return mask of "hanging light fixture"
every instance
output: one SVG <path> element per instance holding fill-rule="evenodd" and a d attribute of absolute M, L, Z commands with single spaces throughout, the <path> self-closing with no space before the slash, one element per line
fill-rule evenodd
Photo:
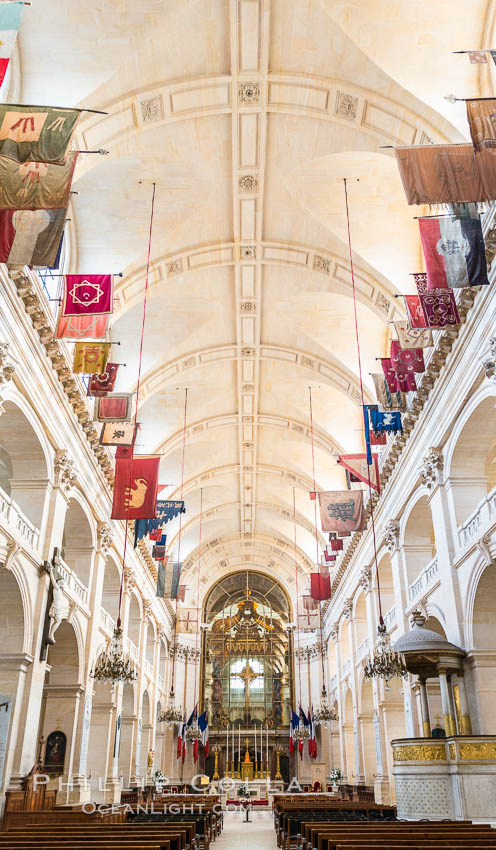
<path fill-rule="evenodd" d="M 134 682 L 137 678 L 137 673 L 133 663 L 128 657 L 123 654 L 122 647 L 122 629 L 118 626 L 115 627 L 111 643 L 109 648 L 100 654 L 93 669 L 90 674 L 91 677 L 99 681 L 107 681 L 115 684 L 120 681 L 125 682 Z"/>
<path fill-rule="evenodd" d="M 378 627 L 378 634 L 376 646 L 369 656 L 368 660 L 364 664 L 364 675 L 367 680 L 374 678 L 383 678 L 388 683 L 390 679 L 397 677 L 400 678 L 405 678 L 408 673 L 405 660 L 405 656 L 401 653 L 392 649 L 389 635 L 387 633 L 386 627 L 381 617 Z"/>
<path fill-rule="evenodd" d="M 298 741 L 304 741 L 309 739 L 310 735 L 310 731 L 309 726 L 307 726 L 303 723 L 303 719 L 300 713 L 300 721 L 299 726 L 294 729 L 293 734 L 293 738 Z"/>
<path fill-rule="evenodd" d="M 165 710 L 161 711 L 157 718 L 158 722 L 166 722 L 170 724 L 178 723 L 182 722 L 183 716 L 182 710 L 175 705 L 175 697 L 174 688 L 172 685 L 170 692 L 167 706 Z"/>
<path fill-rule="evenodd" d="M 325 684 L 322 689 L 320 707 L 313 715 L 313 722 L 316 724 L 324 723 L 326 724 L 333 720 L 337 720 L 338 718 L 329 705 Z"/>

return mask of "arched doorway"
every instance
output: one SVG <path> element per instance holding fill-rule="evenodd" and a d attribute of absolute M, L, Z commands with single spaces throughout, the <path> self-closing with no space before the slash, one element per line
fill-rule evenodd
<path fill-rule="evenodd" d="M 44 687 L 40 725 L 41 733 L 46 743 L 50 734 L 55 731 L 62 732 L 66 739 L 65 755 L 60 761 L 57 772 L 53 768 L 53 758 L 51 767 L 47 767 L 47 772 L 53 777 L 61 775 L 65 777 L 73 772 L 74 738 L 77 730 L 82 691 L 79 649 L 78 643 L 73 626 L 64 620 L 56 631 L 56 643 L 48 648 L 47 669 Z"/>
<path fill-rule="evenodd" d="M 10 502 L 11 498 L 19 508 L 23 516 L 37 529 L 41 528 L 47 491 L 48 479 L 47 461 L 38 435 L 20 408 L 13 401 L 7 401 L 3 403 L 4 411 L 0 418 L 0 494 L 2 490 Z"/>
<path fill-rule="evenodd" d="M 496 699 L 496 661 L 494 654 L 496 643 L 496 568 L 492 565 L 484 569 L 477 585 L 472 614 L 472 648 L 470 654 L 475 686 L 469 694 L 469 698 L 476 696 L 478 703 L 479 728 L 477 734 L 492 734 L 494 730 L 494 707 Z M 472 717 L 477 714 L 472 710 Z"/>
<path fill-rule="evenodd" d="M 1 721 L 5 756 L 0 774 L 0 792 L 4 791 L 9 782 L 17 734 L 23 735 L 24 731 L 22 720 L 19 716 L 20 706 L 17 701 L 22 699 L 26 670 L 25 666 L 20 664 L 23 654 L 25 642 L 25 620 L 22 596 L 17 582 L 12 572 L 0 567 L 0 701 L 2 713 Z"/>
<path fill-rule="evenodd" d="M 119 772 L 125 787 L 129 787 L 131 776 L 135 773 L 131 763 L 134 742 L 134 738 L 136 733 L 137 717 L 135 703 L 135 685 L 125 681 L 122 686 L 121 729 L 119 754 L 118 758 Z"/>

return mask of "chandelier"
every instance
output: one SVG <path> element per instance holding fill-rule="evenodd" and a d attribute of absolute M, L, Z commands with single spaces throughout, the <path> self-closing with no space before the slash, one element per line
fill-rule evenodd
<path fill-rule="evenodd" d="M 303 719 L 300 714 L 300 721 L 298 726 L 294 729 L 293 734 L 293 738 L 297 741 L 304 741 L 310 739 L 310 731 L 309 727 L 303 723 Z"/>
<path fill-rule="evenodd" d="M 122 653 L 122 629 L 117 626 L 114 631 L 111 643 L 109 649 L 101 653 L 97 660 L 93 670 L 90 672 L 90 676 L 99 681 L 107 681 L 113 683 L 121 681 L 126 682 L 134 682 L 137 678 L 137 673 L 131 660 Z"/>
<path fill-rule="evenodd" d="M 196 718 L 187 729 L 185 735 L 186 740 L 189 742 L 193 742 L 198 741 L 202 739 L 202 733 L 199 727 Z"/>
<path fill-rule="evenodd" d="M 175 699 L 174 688 L 171 687 L 167 706 L 165 710 L 161 711 L 157 718 L 159 722 L 166 722 L 170 724 L 179 723 L 183 720 L 183 711 L 175 706 Z"/>
<path fill-rule="evenodd" d="M 338 720 L 337 716 L 329 706 L 325 684 L 322 689 L 320 708 L 313 714 L 313 720 L 315 724 L 325 723 L 326 724 L 333 720 Z"/>
<path fill-rule="evenodd" d="M 364 675 L 366 679 L 370 679 L 379 677 L 385 679 L 386 685 L 391 678 L 397 677 L 404 678 L 408 675 L 404 654 L 392 649 L 389 636 L 386 630 L 386 626 L 381 622 L 378 627 L 378 635 L 376 647 L 364 664 Z"/>

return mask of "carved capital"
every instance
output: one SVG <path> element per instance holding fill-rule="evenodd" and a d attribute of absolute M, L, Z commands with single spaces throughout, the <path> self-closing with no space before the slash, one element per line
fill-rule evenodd
<path fill-rule="evenodd" d="M 11 380 L 16 369 L 15 365 L 9 360 L 8 355 L 9 343 L 3 341 L 0 345 L 0 386 L 7 383 Z"/>
<path fill-rule="evenodd" d="M 444 462 L 443 457 L 442 450 L 435 447 L 431 447 L 428 453 L 423 459 L 420 471 L 421 482 L 430 490 L 442 481 L 442 475 Z"/>
<path fill-rule="evenodd" d="M 67 449 L 61 449 L 56 451 L 54 467 L 55 471 L 55 484 L 67 495 L 76 484 L 77 478 L 74 461 L 70 457 Z"/>
<path fill-rule="evenodd" d="M 371 585 L 372 571 L 370 567 L 365 567 L 360 571 L 359 582 L 360 586 L 367 591 L 371 589 Z"/>
<path fill-rule="evenodd" d="M 352 615 L 353 599 L 351 597 L 344 600 L 343 609 L 344 616 L 349 620 L 350 620 Z"/>
<path fill-rule="evenodd" d="M 399 543 L 400 529 L 399 522 L 395 520 L 389 520 L 385 529 L 383 538 L 384 544 L 390 553 L 392 553 L 398 549 Z"/>
<path fill-rule="evenodd" d="M 489 347 L 482 356 L 481 360 L 486 376 L 491 382 L 496 383 L 496 336 L 489 338 Z"/>
<path fill-rule="evenodd" d="M 143 611 L 144 617 L 145 619 L 149 619 L 151 617 L 152 613 L 152 604 L 149 600 L 145 599 L 143 602 Z"/>
<path fill-rule="evenodd" d="M 330 634 L 331 638 L 335 641 L 337 641 L 339 632 L 339 622 L 335 622 L 331 624 L 330 629 Z"/>
<path fill-rule="evenodd" d="M 104 521 L 98 522 L 97 533 L 98 548 L 102 552 L 103 556 L 107 554 L 111 546 L 113 538 L 113 530 L 110 524 Z"/>
<path fill-rule="evenodd" d="M 127 567 L 124 570 L 124 586 L 125 590 L 129 592 L 136 587 L 137 582 L 135 573 L 131 568 Z"/>

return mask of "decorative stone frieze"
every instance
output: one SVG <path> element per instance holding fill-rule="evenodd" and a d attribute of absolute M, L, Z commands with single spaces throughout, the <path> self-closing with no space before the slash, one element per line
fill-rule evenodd
<path fill-rule="evenodd" d="M 344 600 L 343 609 L 344 616 L 349 620 L 351 619 L 352 613 L 353 604 L 353 600 L 352 598 L 348 598 Z"/>
<path fill-rule="evenodd" d="M 97 537 L 98 547 L 103 555 L 107 555 L 113 540 L 113 530 L 110 524 L 104 521 L 98 522 L 97 533 Z"/>
<path fill-rule="evenodd" d="M 361 571 L 359 577 L 359 585 L 367 591 L 371 589 L 372 571 L 370 567 L 364 567 Z"/>
<path fill-rule="evenodd" d="M 430 490 L 434 488 L 439 483 L 441 483 L 444 462 L 441 448 L 431 447 L 426 457 L 423 459 L 420 471 L 421 483 Z"/>
<path fill-rule="evenodd" d="M 481 359 L 482 365 L 485 372 L 486 376 L 491 382 L 496 383 L 496 336 L 489 338 L 489 349 L 484 354 Z"/>
<path fill-rule="evenodd" d="M 74 462 L 66 449 L 58 449 L 56 453 L 54 465 L 55 475 L 55 483 L 67 496 L 77 482 L 77 475 Z"/>
<path fill-rule="evenodd" d="M 399 522 L 395 520 L 390 520 L 387 524 L 385 530 L 383 540 L 384 544 L 390 553 L 396 551 L 399 545 L 399 541 L 400 529 Z"/>

